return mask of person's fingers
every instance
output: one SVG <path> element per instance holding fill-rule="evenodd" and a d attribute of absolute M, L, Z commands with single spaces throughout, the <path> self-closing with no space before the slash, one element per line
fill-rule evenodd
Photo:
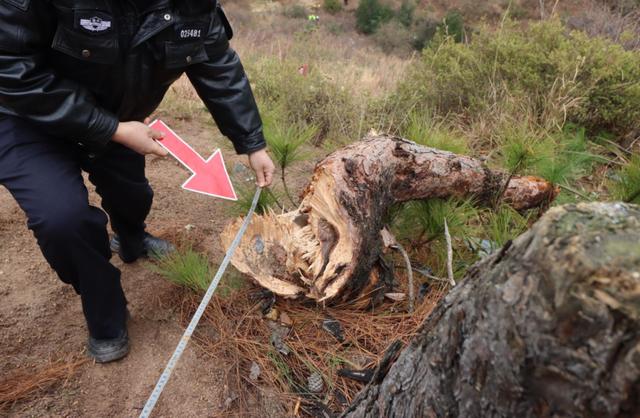
<path fill-rule="evenodd" d="M 262 167 L 258 167 L 255 171 L 257 178 L 257 182 L 256 182 L 259 187 L 264 187 L 265 185 L 265 177 L 264 170 Z"/>
<path fill-rule="evenodd" d="M 160 131 L 154 130 L 150 130 L 149 133 L 151 138 L 155 140 L 162 140 L 164 137 L 164 133 Z"/>
<path fill-rule="evenodd" d="M 265 186 L 267 186 L 267 187 L 271 185 L 273 178 L 273 171 L 272 167 L 267 166 L 264 171 L 265 175 Z"/>
<path fill-rule="evenodd" d="M 149 125 L 151 122 L 151 118 L 148 117 L 144 119 L 144 123 L 145 125 Z"/>
<path fill-rule="evenodd" d="M 151 151 L 151 153 L 160 157 L 165 157 L 168 155 L 168 151 L 161 146 L 157 143 L 154 142 L 154 146 Z"/>

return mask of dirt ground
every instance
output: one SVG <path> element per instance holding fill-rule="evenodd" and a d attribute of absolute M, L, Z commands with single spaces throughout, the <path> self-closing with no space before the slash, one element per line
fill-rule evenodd
<path fill-rule="evenodd" d="M 131 352 L 124 360 L 112 364 L 100 365 L 89 362 L 81 366 L 72 378 L 30 399 L 17 403 L 8 410 L 0 411 L 0 417 L 132 417 L 138 415 L 183 332 L 172 298 L 176 291 L 175 287 L 150 270 L 145 261 L 126 266 L 115 256 L 112 262 L 122 270 L 122 280 L 132 316 L 129 326 Z M 87 334 L 79 300 L 71 287 L 62 283 L 44 260 L 30 231 L 26 228 L 24 215 L 6 190 L 0 186 L 0 379 L 16 370 L 37 370 L 52 360 L 64 358 L 83 358 Z M 211 254 L 213 261 L 219 262 L 223 255 L 218 242 L 218 235 L 225 221 L 225 210 L 231 202 L 181 190 L 180 186 L 190 174 L 173 159 L 148 159 L 147 173 L 155 192 L 154 206 L 148 219 L 148 231 L 165 237 L 192 234 L 197 242 Z M 153 413 L 157 417 L 189 417 L 220 416 L 224 402 L 220 367 L 191 344 L 187 349 Z M 182 135 L 206 158 L 221 145 L 227 167 L 231 170 L 239 162 L 246 163 L 246 157 L 235 155 L 211 124 L 166 120 L 175 131 Z M 89 186 L 92 203 L 99 204 L 93 188 Z"/>

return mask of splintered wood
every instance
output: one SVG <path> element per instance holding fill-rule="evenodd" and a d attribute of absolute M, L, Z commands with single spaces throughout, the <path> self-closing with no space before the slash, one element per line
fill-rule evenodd
<path fill-rule="evenodd" d="M 491 203 L 503 189 L 503 200 L 519 211 L 548 204 L 557 194 L 556 189 L 543 179 L 528 176 L 511 178 L 505 188 L 506 174 L 490 170 L 480 160 L 418 145 L 405 139 L 377 134 L 332 153 L 316 165 L 310 184 L 304 190 L 300 205 L 296 210 L 281 214 L 271 212 L 254 218 L 232 260 L 233 266 L 251 277 L 260 285 L 286 298 L 306 298 L 322 302 L 349 302 L 364 306 L 389 283 L 389 273 L 381 257 L 383 246 L 381 233 L 384 216 L 393 204 L 418 199 L 458 197 L 475 197 L 479 203 Z M 221 236 L 223 245 L 228 248 L 242 222 L 241 218 L 227 225 Z"/>

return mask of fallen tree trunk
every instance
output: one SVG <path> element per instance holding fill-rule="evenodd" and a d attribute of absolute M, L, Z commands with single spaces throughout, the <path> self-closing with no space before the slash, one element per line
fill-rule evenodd
<path fill-rule="evenodd" d="M 295 298 L 302 296 L 319 301 L 345 301 L 364 300 L 378 287 L 386 271 L 380 260 L 382 245 L 381 233 L 384 216 L 393 204 L 416 199 L 458 197 L 474 197 L 481 203 L 490 203 L 499 196 L 518 210 L 544 205 L 555 197 L 556 191 L 552 185 L 542 179 L 531 177 L 509 177 L 502 173 L 490 170 L 479 160 L 422 146 L 400 138 L 382 135 L 370 137 L 335 152 L 316 165 L 311 182 L 305 189 L 300 207 L 293 211 L 277 215 L 273 213 L 255 217 L 232 260 L 233 265 L 239 270 L 251 276 L 262 286 L 281 296 Z M 227 226 L 222 235 L 223 245 L 228 248 L 242 220 L 238 220 Z"/>
<path fill-rule="evenodd" d="M 418 334 L 389 369 L 383 365 L 374 380 L 356 399 L 344 414 L 343 418 L 372 417 L 638 417 L 640 413 L 640 207 L 635 205 L 594 203 L 564 206 L 552 209 L 528 231 L 501 250 L 473 267 L 459 286 L 453 289 L 430 315 Z"/>

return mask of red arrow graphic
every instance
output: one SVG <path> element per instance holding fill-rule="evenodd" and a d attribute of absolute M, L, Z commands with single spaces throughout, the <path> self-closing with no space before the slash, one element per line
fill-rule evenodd
<path fill-rule="evenodd" d="M 194 174 L 182 185 L 182 188 L 188 190 L 212 196 L 232 200 L 238 200 L 225 167 L 222 155 L 219 148 L 205 161 L 198 153 L 163 122 L 160 120 L 156 120 L 149 125 L 153 129 L 164 133 L 164 138 L 157 142 L 162 146 L 182 164 Z"/>

